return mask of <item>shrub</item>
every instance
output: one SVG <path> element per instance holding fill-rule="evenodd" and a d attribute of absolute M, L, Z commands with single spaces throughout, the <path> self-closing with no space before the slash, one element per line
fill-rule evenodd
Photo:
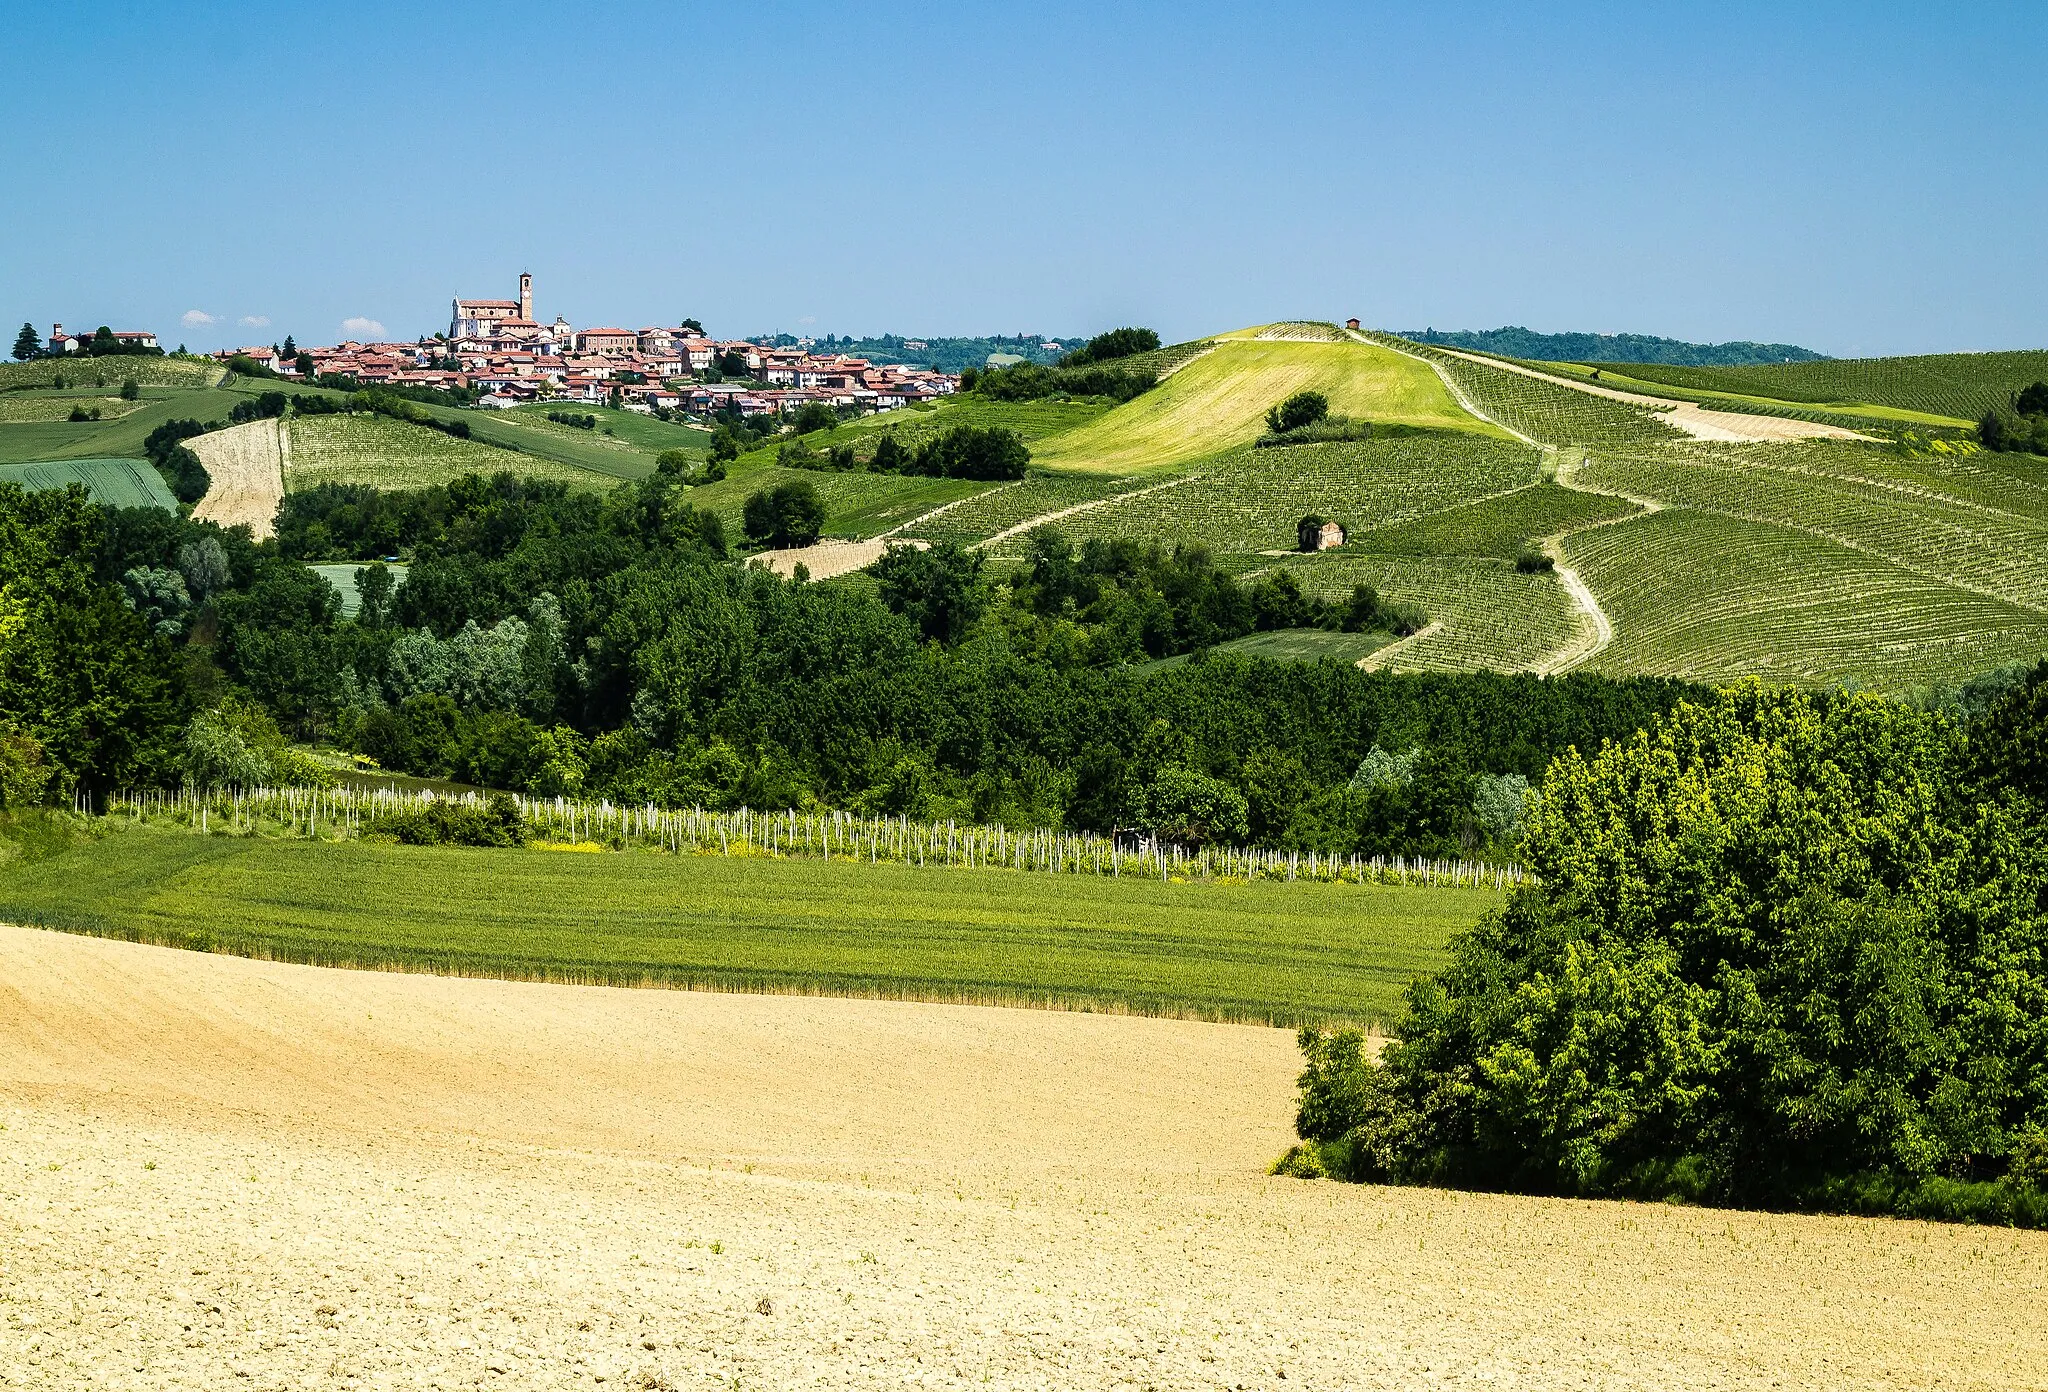
<path fill-rule="evenodd" d="M 9 725 L 0 724 L 0 809 L 19 808 L 40 805 L 56 788 L 56 770 L 48 761 L 43 745 L 32 736 Z"/>
<path fill-rule="evenodd" d="M 136 378 L 131 377 L 123 380 L 120 390 L 120 397 L 125 400 L 138 400 L 140 393 L 139 383 Z"/>
<path fill-rule="evenodd" d="M 1306 390 L 1293 394 L 1269 410 L 1266 417 L 1269 433 L 1280 435 L 1312 425 L 1329 416 L 1328 399 L 1320 392 Z"/>
<path fill-rule="evenodd" d="M 451 845 L 500 848 L 524 846 L 530 839 L 529 829 L 514 800 L 505 793 L 493 793 L 482 803 L 437 799 L 412 809 L 389 814 L 370 823 L 366 829 L 369 835 L 389 838 L 406 845 Z"/>
<path fill-rule="evenodd" d="M 1525 546 L 1518 555 L 1515 562 L 1517 572 L 1525 574 L 1547 573 L 1553 571 L 1555 567 L 1554 558 L 1544 551 L 1531 546 Z"/>

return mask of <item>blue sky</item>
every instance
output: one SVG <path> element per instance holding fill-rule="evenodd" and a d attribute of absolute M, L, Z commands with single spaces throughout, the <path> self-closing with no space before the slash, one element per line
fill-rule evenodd
<path fill-rule="evenodd" d="M 1135 321 L 1176 339 L 1274 318 L 1350 316 L 1390 328 L 1528 327 L 1797 342 L 1840 356 L 2048 345 L 2048 88 L 2035 71 L 2048 44 L 2048 5 L 1272 5 L 740 5 L 207 7 L 150 5 L 32 6 L 7 0 L 0 80 L 17 98 L 0 134 L 0 320 L 150 328 L 197 349 L 255 340 L 333 341 L 356 319 L 408 336 L 445 327 L 450 297 L 509 295 L 521 268 L 535 273 L 541 317 L 636 325 L 697 316 L 714 332 L 1081 333 Z"/>

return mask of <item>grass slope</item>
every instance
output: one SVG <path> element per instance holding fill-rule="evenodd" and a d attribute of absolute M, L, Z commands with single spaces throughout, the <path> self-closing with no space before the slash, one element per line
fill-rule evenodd
<path fill-rule="evenodd" d="M 1048 439 L 1033 451 L 1038 462 L 1049 467 L 1126 471 L 1189 462 L 1250 442 L 1263 432 L 1266 410 L 1299 390 L 1321 391 L 1335 413 L 1378 421 L 1451 428 L 1488 436 L 1502 433 L 1465 412 L 1427 366 L 1372 343 L 1230 339 L 1189 362 L 1160 385 L 1089 424 Z"/>
<path fill-rule="evenodd" d="M 486 475 L 509 472 L 518 476 L 555 479 L 580 488 L 603 488 L 616 484 L 616 476 L 470 440 L 457 439 L 432 428 L 374 415 L 295 416 L 289 423 L 291 450 L 285 478 L 286 491 L 306 490 L 324 483 L 371 484 L 384 489 L 412 489 L 441 484 L 470 473 Z"/>
<path fill-rule="evenodd" d="M 1498 898 L 1483 890 L 1409 890 L 1283 882 L 1207 885 L 807 861 L 473 850 L 230 838 L 131 830 L 34 862 L 0 869 L 0 919 L 288 960 L 501 976 L 1071 1006 L 1276 1022 L 1392 1019 L 1405 983 L 1441 964 L 1446 937 L 1470 924 Z"/>
<path fill-rule="evenodd" d="M 1988 409 L 2008 406 L 2012 395 L 2036 381 L 2048 380 L 2048 349 L 1841 360 L 1743 367 L 1682 367 L 1614 363 L 1615 369 L 1637 379 L 1697 390 L 1727 392 L 1787 402 L 1826 405 L 1891 407 L 1972 424 Z"/>
<path fill-rule="evenodd" d="M 18 484 L 31 492 L 67 487 L 75 483 L 83 486 L 95 502 L 114 508 L 154 507 L 175 513 L 178 509 L 177 500 L 154 467 L 141 460 L 117 459 L 70 460 L 22 464 L 0 465 L 0 483 Z"/>
<path fill-rule="evenodd" d="M 142 459 L 144 440 L 153 428 L 170 419 L 224 420 L 243 394 L 210 388 L 185 390 L 150 390 L 138 407 L 119 417 L 93 422 L 72 423 L 62 419 L 0 423 L 0 463 L 120 457 Z"/>

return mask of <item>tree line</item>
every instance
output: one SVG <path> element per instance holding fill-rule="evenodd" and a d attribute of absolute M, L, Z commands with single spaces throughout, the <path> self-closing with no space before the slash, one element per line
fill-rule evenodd
<path fill-rule="evenodd" d="M 1653 679 L 1395 676 L 1338 664 L 1274 664 L 1207 653 L 1164 671 L 1140 663 L 1148 630 L 1185 649 L 1291 598 L 1219 598 L 1222 577 L 1192 554 L 1073 550 L 1041 535 L 1032 564 L 1016 576 L 972 576 L 973 561 L 949 556 L 926 577 L 886 568 L 879 587 L 794 581 L 727 564 L 722 526 L 678 480 L 658 475 L 599 496 L 505 474 L 401 493 L 338 484 L 288 496 L 271 542 L 155 511 L 98 509 L 81 492 L 0 491 L 5 593 L 21 614 L 0 681 L 0 716 L 17 763 L 45 768 L 44 794 L 305 770 L 291 749 L 312 741 L 358 751 L 395 770 L 514 790 L 711 807 L 819 806 L 1101 831 L 1143 829 L 1175 837 L 1370 854 L 1512 854 L 1522 806 L 1511 779 L 1534 779 L 1556 753 L 1628 734 L 1694 688 Z M 306 560 L 384 554 L 410 558 L 403 583 L 377 563 L 362 568 L 355 618 Z"/>

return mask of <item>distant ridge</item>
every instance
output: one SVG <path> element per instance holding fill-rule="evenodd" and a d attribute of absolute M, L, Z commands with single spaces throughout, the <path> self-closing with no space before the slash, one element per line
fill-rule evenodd
<path fill-rule="evenodd" d="M 1538 361 L 1617 362 L 1694 366 L 1744 366 L 1826 360 L 1826 355 L 1793 345 L 1742 341 L 1707 345 L 1646 335 L 1577 333 L 1547 334 L 1513 326 L 1487 331 L 1397 331 L 1400 336 L 1415 341 Z"/>

